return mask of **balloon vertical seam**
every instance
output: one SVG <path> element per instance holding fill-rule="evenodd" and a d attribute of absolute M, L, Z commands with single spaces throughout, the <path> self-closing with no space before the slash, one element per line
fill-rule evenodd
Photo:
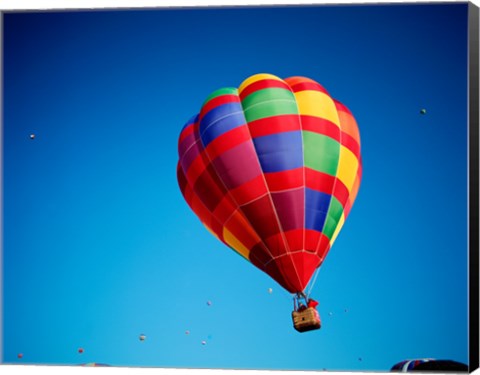
<path fill-rule="evenodd" d="M 270 188 L 266 180 L 263 168 L 258 157 L 258 153 L 256 151 L 256 157 L 261 169 L 262 173 L 262 178 L 264 182 L 267 189 L 269 198 L 280 232 L 281 237 L 285 246 L 285 255 L 287 255 L 290 249 L 283 230 L 283 227 L 280 220 L 274 203 L 271 194 Z M 247 126 L 255 151 L 257 150 L 255 143 L 253 140 L 252 134 L 250 128 L 250 122 L 246 119 Z M 297 270 L 293 261 L 292 261 L 298 281 L 301 285 L 301 280 Z M 242 99 L 241 98 L 240 103 L 245 112 L 248 110 L 256 105 L 249 106 L 246 110 Z M 263 265 L 265 266 L 275 260 L 280 256 L 276 257 L 272 256 L 270 261 Z M 280 81 L 280 78 L 276 77 L 274 78 Z M 243 88 L 248 87 L 251 83 L 250 83 Z M 268 102 L 272 102 L 275 100 L 270 100 Z M 266 102 L 264 102 L 257 104 L 262 104 Z M 281 267 L 280 263 L 279 265 L 280 269 Z M 282 272 L 282 276 L 283 274 L 286 272 Z"/>
<path fill-rule="evenodd" d="M 235 202 L 238 208 L 238 210 L 242 215 L 245 220 L 249 225 L 251 230 L 256 233 L 256 234 L 264 248 L 268 253 L 270 257 L 274 257 L 270 252 L 270 250 L 251 222 L 248 217 L 244 212 L 242 208 L 243 205 L 239 205 L 235 198 L 232 194 L 230 189 L 226 185 L 222 178 L 219 178 L 219 180 L 225 188 L 227 194 L 233 202 Z M 206 151 L 205 155 L 208 160 L 210 165 L 214 168 L 218 176 L 218 172 L 215 165 Z M 223 228 L 225 228 L 225 224 L 229 222 L 227 221 L 234 215 L 236 211 L 234 211 L 229 217 L 222 225 Z M 201 136 L 199 139 L 203 149 L 205 151 L 205 145 Z M 234 95 L 238 96 L 238 91 L 235 89 Z M 245 118 L 245 125 L 248 130 L 248 124 Z M 195 124 L 199 130 L 199 126 L 200 121 Z M 210 96 L 210 101 L 212 98 L 213 92 Z M 250 142 L 254 145 L 250 136 Z M 253 254 L 249 253 L 249 258 Z M 261 167 L 259 162 L 259 166 L 261 170 Z M 207 100 L 204 105 L 209 101 Z M 227 115 L 222 118 L 228 117 Z M 244 113 L 239 111 L 238 113 Z M 211 123 L 209 127 L 212 125 Z"/>

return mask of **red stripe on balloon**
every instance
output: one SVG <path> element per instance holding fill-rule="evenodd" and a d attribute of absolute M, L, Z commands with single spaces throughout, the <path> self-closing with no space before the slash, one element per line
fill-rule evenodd
<path fill-rule="evenodd" d="M 296 275 L 297 273 L 300 280 L 302 292 L 306 288 L 311 278 L 314 273 L 316 268 L 320 265 L 320 261 L 319 257 L 315 254 L 306 252 L 297 252 L 290 255 L 295 267 Z"/>
<path fill-rule="evenodd" d="M 260 238 L 268 238 L 279 233 L 279 228 L 272 204 L 270 196 L 265 196 L 243 206 L 242 211 L 248 219 L 252 226 L 256 231 Z M 285 243 L 278 244 L 274 241 L 271 243 L 272 247 L 267 244 L 268 248 L 272 249 L 272 254 L 277 255 L 282 252 L 281 247 Z"/>
<path fill-rule="evenodd" d="M 340 137 L 341 133 L 340 129 L 337 125 L 330 121 L 326 119 L 313 116 L 301 115 L 302 131 L 309 131 L 320 134 L 325 135 L 336 140 L 336 141 L 340 142 Z"/>
<path fill-rule="evenodd" d="M 291 88 L 293 92 L 299 92 L 309 90 L 322 92 L 328 95 L 329 95 L 325 88 L 319 84 L 311 81 L 304 81 L 306 82 L 301 82 L 291 85 Z"/>
<path fill-rule="evenodd" d="M 249 95 L 254 92 L 260 90 L 270 88 L 282 88 L 291 91 L 289 86 L 284 82 L 279 80 L 271 79 L 263 79 L 254 82 L 244 88 L 240 94 L 240 99 L 242 100 Z"/>
<path fill-rule="evenodd" d="M 301 277 L 296 270 L 294 258 L 294 254 L 290 254 L 288 255 L 276 258 L 273 262 L 283 276 L 287 284 L 287 289 L 292 293 L 303 291 L 306 285 L 303 281 Z"/>
<path fill-rule="evenodd" d="M 289 292 L 294 293 L 293 289 L 290 283 L 288 283 L 284 276 L 278 267 L 278 265 L 273 261 L 268 263 L 261 261 L 263 260 L 258 259 L 257 255 L 261 255 L 261 253 L 256 251 L 250 251 L 250 259 L 251 263 L 261 270 L 266 273 L 271 277 Z"/>
<path fill-rule="evenodd" d="M 272 261 L 272 258 L 269 252 L 263 243 L 264 242 L 259 242 L 253 246 L 250 250 L 249 258 L 252 263 L 263 270 L 265 269 L 265 265 Z"/>
<path fill-rule="evenodd" d="M 248 226 L 248 222 L 240 211 L 236 211 L 224 224 L 225 228 L 227 228 L 248 250 L 254 247 L 258 244 L 259 248 L 262 248 L 262 245 L 258 243 L 258 237 L 253 236 Z"/>
<path fill-rule="evenodd" d="M 208 144 L 206 149 L 206 153 L 211 160 L 215 159 L 220 155 L 233 148 L 251 139 L 250 134 L 246 125 L 244 126 L 240 126 L 229 131 L 221 135 Z"/>
<path fill-rule="evenodd" d="M 210 221 L 208 222 L 207 223 L 207 224 L 211 231 L 212 231 L 223 241 L 224 241 L 223 230 L 223 223 L 219 222 L 217 218 L 216 218 L 209 212 Z"/>
<path fill-rule="evenodd" d="M 194 132 L 194 123 L 191 123 L 183 129 L 179 137 L 178 144 L 180 145 L 186 137 L 187 137 Z"/>
<path fill-rule="evenodd" d="M 357 158 L 358 160 L 360 157 L 360 146 L 357 141 L 353 137 L 348 134 L 344 132 L 342 132 L 341 144 L 350 150 Z"/>
<path fill-rule="evenodd" d="M 183 170 L 179 162 L 177 164 L 177 181 L 183 196 L 186 187 L 188 183 L 185 176 L 183 172 Z"/>
<path fill-rule="evenodd" d="M 307 229 L 305 229 L 305 250 L 309 252 L 315 253 L 317 250 L 317 246 L 319 242 L 322 235 L 321 233 L 315 230 Z"/>
<path fill-rule="evenodd" d="M 272 192 L 298 188 L 303 186 L 303 167 L 300 168 L 277 172 L 272 172 L 264 174 L 269 190 Z"/>
<path fill-rule="evenodd" d="M 321 232 L 320 237 L 317 246 L 316 253 L 319 258 L 323 260 L 326 256 L 330 248 L 330 239 L 322 233 Z"/>
<path fill-rule="evenodd" d="M 348 114 L 353 117 L 353 116 L 350 110 L 342 103 L 335 99 L 333 99 L 334 102 L 337 109 L 337 111 L 342 111 Z"/>
<path fill-rule="evenodd" d="M 346 202 L 347 202 L 350 195 L 348 189 L 340 179 L 337 179 L 335 185 L 334 191 L 333 192 L 333 196 L 340 202 L 343 207 L 345 207 Z"/>
<path fill-rule="evenodd" d="M 248 125 L 252 138 L 285 132 L 292 131 L 296 131 L 301 130 L 301 124 L 300 126 L 299 116 L 295 114 L 296 115 L 281 115 L 273 116 L 251 121 Z"/>
<path fill-rule="evenodd" d="M 335 181 L 335 177 L 325 173 L 317 171 L 307 167 L 305 167 L 305 179 L 306 177 L 305 185 L 306 187 L 331 195 L 332 193 Z"/>
<path fill-rule="evenodd" d="M 347 188 L 342 181 L 331 175 L 314 170 L 309 168 L 305 168 L 305 174 L 306 182 L 305 186 L 311 189 L 334 196 L 344 207 L 348 199 L 350 194 Z"/>
<path fill-rule="evenodd" d="M 215 208 L 220 202 L 226 194 L 226 190 L 224 186 L 215 172 L 211 163 L 198 178 L 193 186 L 193 190 L 199 197 L 209 210 L 213 212 Z"/>
<path fill-rule="evenodd" d="M 263 176 L 264 175 L 260 175 L 247 182 L 243 183 L 240 187 L 232 189 L 229 191 L 235 202 L 240 206 L 250 202 L 268 193 Z"/>
<path fill-rule="evenodd" d="M 186 171 L 185 175 L 187 179 L 191 185 L 194 185 L 199 176 L 204 172 L 207 166 L 204 159 L 200 153 L 188 166 L 188 170 L 187 168 Z M 185 164 L 184 166 L 182 162 L 182 166 L 185 172 Z"/>
<path fill-rule="evenodd" d="M 305 190 L 301 187 L 296 189 L 292 189 L 285 191 L 271 193 L 272 200 L 275 207 L 276 213 L 283 231 L 286 231 L 294 229 L 300 229 L 304 227 Z"/>
<path fill-rule="evenodd" d="M 230 218 L 233 213 L 237 210 L 237 208 L 235 204 L 228 195 L 225 195 L 215 208 L 213 212 L 213 215 L 218 218 L 219 222 L 226 222 L 226 220 Z"/>
<path fill-rule="evenodd" d="M 304 229 L 302 228 L 300 229 L 295 229 L 287 231 L 284 232 L 285 237 L 289 246 L 290 251 L 303 250 L 304 236 Z"/>
<path fill-rule="evenodd" d="M 287 250 L 285 238 L 284 237 L 280 231 L 277 231 L 276 233 L 267 237 L 268 236 L 262 236 L 263 239 L 265 244 L 269 250 L 273 257 L 278 257 L 278 256 L 286 254 Z M 276 225 L 276 221 L 275 219 L 275 223 Z"/>
<path fill-rule="evenodd" d="M 344 208 L 344 218 L 346 219 L 348 216 L 351 210 L 352 206 L 351 201 L 347 201 Z"/>

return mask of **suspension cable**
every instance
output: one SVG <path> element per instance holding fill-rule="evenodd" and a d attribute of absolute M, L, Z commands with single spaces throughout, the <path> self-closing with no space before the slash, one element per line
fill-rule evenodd
<path fill-rule="evenodd" d="M 321 267 L 318 267 L 315 272 L 315 274 L 312 282 L 309 287 L 309 289 L 307 293 L 307 299 L 309 299 L 311 292 L 316 282 L 317 278 L 320 268 Z"/>

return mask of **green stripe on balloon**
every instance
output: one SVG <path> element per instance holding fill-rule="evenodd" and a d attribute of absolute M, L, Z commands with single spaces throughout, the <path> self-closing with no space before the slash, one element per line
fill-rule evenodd
<path fill-rule="evenodd" d="M 326 173 L 335 177 L 337 171 L 340 149 L 340 144 L 335 140 L 327 136 L 309 131 L 303 131 L 304 153 L 305 166 L 320 172 Z"/>
<path fill-rule="evenodd" d="M 295 98 L 292 92 L 288 90 L 280 88 L 268 88 L 253 92 L 242 100 L 242 105 L 244 109 L 247 109 L 254 105 L 265 102 L 269 102 L 275 100 L 284 100 L 288 101 L 295 102 Z M 295 114 L 298 112 L 294 112 Z"/>
<path fill-rule="evenodd" d="M 331 239 L 340 219 L 344 209 L 340 202 L 333 196 L 332 196 L 325 224 L 322 233 Z"/>
<path fill-rule="evenodd" d="M 211 100 L 215 98 L 216 97 L 223 95 L 238 95 L 238 90 L 235 88 L 227 88 L 229 87 L 225 88 L 219 89 L 210 94 L 204 102 L 202 106 L 203 106 Z"/>
<path fill-rule="evenodd" d="M 279 101 L 264 102 L 254 106 L 249 109 L 243 110 L 247 121 L 249 122 L 264 118 L 276 116 L 280 115 L 293 114 L 298 114 L 297 106 L 296 102 L 284 101 L 283 100 Z"/>

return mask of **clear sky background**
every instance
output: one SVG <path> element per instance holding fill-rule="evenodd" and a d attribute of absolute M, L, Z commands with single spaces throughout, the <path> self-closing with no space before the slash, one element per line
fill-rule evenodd
<path fill-rule="evenodd" d="M 105 363 L 116 366 L 150 366 L 193 368 L 384 371 L 403 359 L 427 357 L 468 362 L 467 250 L 467 4 L 436 4 L 384 6 L 327 6 L 254 9 L 206 9 L 25 13 L 4 15 L 3 221 L 3 359 L 5 363 L 54 364 Z M 319 273 L 311 295 L 318 300 L 323 329 L 302 334 L 294 331 L 291 321 L 292 298 L 278 284 L 209 235 L 184 201 L 176 183 L 177 141 L 180 130 L 211 92 L 221 87 L 237 86 L 248 76 L 265 71 L 283 78 L 299 74 L 316 80 L 352 111 L 360 127 L 364 170 L 361 188 L 353 210 Z"/>

